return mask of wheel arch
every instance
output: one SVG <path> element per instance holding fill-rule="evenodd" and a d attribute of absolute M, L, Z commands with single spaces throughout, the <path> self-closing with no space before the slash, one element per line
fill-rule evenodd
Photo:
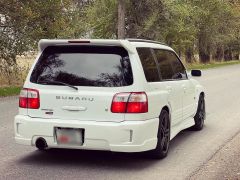
<path fill-rule="evenodd" d="M 161 115 L 162 110 L 166 110 L 170 115 L 170 108 L 166 105 L 163 107 L 162 108 L 160 113 Z"/>
<path fill-rule="evenodd" d="M 196 98 L 196 106 L 198 106 L 198 103 L 201 96 L 203 96 L 204 99 L 205 97 L 205 92 L 204 91 L 200 91 L 200 92 Z"/>
<path fill-rule="evenodd" d="M 171 110 L 169 106 L 167 105 L 166 105 L 162 107 L 160 113 L 159 114 L 159 118 L 160 116 L 162 111 L 165 110 L 167 111 L 169 116 L 170 126 L 171 127 Z M 169 129 L 171 130 L 171 128 Z M 159 129 L 159 126 L 158 127 Z"/>
<path fill-rule="evenodd" d="M 168 113 L 169 115 L 170 125 L 171 123 L 172 118 L 171 113 L 172 111 L 171 106 L 172 105 L 168 104 L 164 106 L 163 106 L 161 110 L 162 112 L 162 110 L 166 110 Z M 160 111 L 160 113 L 161 113 L 161 112 Z"/>
<path fill-rule="evenodd" d="M 196 98 L 196 104 L 194 117 L 196 115 L 198 107 L 198 103 L 199 103 L 200 96 L 204 96 L 202 97 L 205 98 L 205 92 L 203 91 L 201 91 Z"/>
<path fill-rule="evenodd" d="M 167 105 L 166 105 L 162 107 L 159 114 L 160 117 L 161 112 L 164 110 L 166 110 L 170 116 L 171 112 L 170 107 Z"/>
<path fill-rule="evenodd" d="M 205 98 L 205 94 L 202 90 L 202 93 L 201 91 L 199 97 L 202 96 Z"/>

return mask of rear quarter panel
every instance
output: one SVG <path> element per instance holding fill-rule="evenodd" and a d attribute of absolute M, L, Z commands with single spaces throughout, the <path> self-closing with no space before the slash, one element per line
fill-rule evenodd
<path fill-rule="evenodd" d="M 204 93 L 204 97 L 206 94 L 205 93 L 205 89 L 204 88 L 197 80 L 193 79 L 190 77 L 190 81 L 194 84 L 195 88 L 195 98 L 196 96 L 195 103 L 195 112 L 197 112 L 199 98 L 201 93 Z"/>

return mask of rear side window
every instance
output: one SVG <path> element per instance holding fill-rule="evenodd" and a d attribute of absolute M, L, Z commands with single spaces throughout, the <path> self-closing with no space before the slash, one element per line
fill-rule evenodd
<path fill-rule="evenodd" d="M 185 68 L 182 63 L 181 63 L 179 59 L 175 54 L 171 52 L 170 58 L 171 56 L 171 62 L 173 67 L 174 73 L 174 79 L 187 79 L 187 76 Z"/>
<path fill-rule="evenodd" d="M 152 53 L 150 48 L 137 48 L 137 49 L 142 65 L 146 79 L 149 82 L 156 82 L 160 81 L 159 75 L 158 71 L 157 66 Z"/>
<path fill-rule="evenodd" d="M 173 68 L 172 67 L 170 59 L 171 59 L 170 54 L 169 55 L 168 51 L 160 50 L 159 49 L 155 49 L 154 51 L 160 68 L 161 76 L 162 80 L 171 80 L 173 78 L 174 74 Z"/>
<path fill-rule="evenodd" d="M 40 84 L 44 81 L 60 81 L 75 86 L 84 86 L 107 87 L 114 87 L 127 86 L 133 84 L 133 78 L 131 66 L 128 53 L 124 48 L 115 46 L 48 46 L 43 52 L 34 69 L 30 78 L 30 82 Z"/>
<path fill-rule="evenodd" d="M 183 79 L 187 79 L 187 77 L 186 72 L 184 67 L 176 55 L 172 52 L 165 50 L 155 49 L 154 51 L 158 62 L 161 74 L 162 80 L 166 80 Z"/>

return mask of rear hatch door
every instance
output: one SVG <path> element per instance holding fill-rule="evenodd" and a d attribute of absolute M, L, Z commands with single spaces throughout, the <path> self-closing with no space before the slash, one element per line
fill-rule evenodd
<path fill-rule="evenodd" d="M 117 92 L 123 91 L 125 86 L 131 86 L 133 83 L 133 78 L 131 66 L 128 53 L 123 47 L 117 46 L 94 46 L 84 45 L 62 46 L 50 46 L 45 49 L 36 64 L 30 77 L 31 86 L 38 90 L 40 95 L 40 108 L 36 110 L 30 109 L 28 111 L 28 115 L 32 117 L 51 118 L 55 118 L 67 120 L 76 120 L 109 121 L 124 121 L 124 114 L 117 114 L 111 113 L 111 105 L 113 97 Z"/>

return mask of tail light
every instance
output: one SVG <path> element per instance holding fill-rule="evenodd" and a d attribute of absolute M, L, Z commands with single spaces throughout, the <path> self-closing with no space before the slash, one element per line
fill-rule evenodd
<path fill-rule="evenodd" d="M 37 109 L 40 107 L 40 103 L 39 92 L 38 90 L 25 88 L 21 90 L 19 98 L 19 106 L 20 108 Z"/>
<path fill-rule="evenodd" d="M 111 112 L 114 113 L 144 113 L 148 112 L 148 101 L 147 96 L 145 92 L 132 92 L 128 93 L 120 93 L 116 94 L 113 98 L 111 109 Z"/>

